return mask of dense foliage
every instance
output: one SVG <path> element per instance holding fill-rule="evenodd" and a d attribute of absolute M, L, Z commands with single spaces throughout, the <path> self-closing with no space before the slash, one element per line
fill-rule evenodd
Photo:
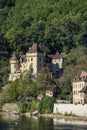
<path fill-rule="evenodd" d="M 71 100 L 72 94 L 72 84 L 73 80 L 76 76 L 76 75 L 82 71 L 82 70 L 87 71 L 87 66 L 86 68 L 87 64 L 87 48 L 86 48 L 82 46 L 78 46 L 77 48 L 72 49 L 70 53 L 68 54 L 67 55 L 64 60 L 65 60 L 63 64 L 63 70 L 64 68 L 62 76 L 58 81 L 58 85 L 59 85 L 61 90 L 61 94 L 60 98 L 65 99 Z"/>
<path fill-rule="evenodd" d="M 10 46 L 12 50 L 20 51 L 25 51 L 28 46 L 33 42 L 36 42 L 44 46 L 44 50 L 47 49 L 51 49 L 52 51 L 52 47 L 59 47 L 60 51 L 62 51 L 62 50 L 66 52 L 70 50 L 71 48 L 76 46 L 79 44 L 86 45 L 87 37 L 87 24 L 86 20 L 87 16 L 87 2 L 84 0 L 55 0 L 57 1 L 51 0 L 43 0 L 45 1 L 39 0 L 24 0 L 26 1 L 14 0 L 15 1 L 10 0 L 6 2 L 5 3 L 4 0 L 0 3 L 2 3 L 0 12 L 2 17 L 1 18 L 1 26 L 2 30 L 4 33 L 4 35 L 9 43 L 9 47 Z"/>
<path fill-rule="evenodd" d="M 46 94 L 45 93 L 46 89 L 46 84 L 43 84 L 47 81 L 46 78 L 43 78 L 44 82 L 43 81 L 41 85 L 40 82 L 42 80 L 38 80 L 38 83 L 33 81 L 32 78 L 34 79 L 31 74 L 32 73 L 27 72 L 25 76 L 24 76 L 19 79 L 17 79 L 13 82 L 7 87 L 3 90 L 0 96 L 0 104 L 9 103 L 15 102 L 19 105 L 20 109 L 20 112 L 24 113 L 25 112 L 32 112 L 36 110 L 37 110 L 41 113 L 51 113 L 53 109 L 53 105 L 55 100 L 53 99 L 55 98 L 45 97 L 45 95 L 44 96 L 43 100 L 39 102 L 38 98 L 37 98 L 39 94 Z M 45 74 L 46 75 L 47 75 L 46 71 Z"/>
<path fill-rule="evenodd" d="M 40 102 L 38 107 L 40 108 L 38 108 L 40 113 L 43 113 L 48 114 L 53 112 L 53 107 L 55 100 L 54 98 L 46 97 L 42 100 L 40 101 L 42 102 Z"/>

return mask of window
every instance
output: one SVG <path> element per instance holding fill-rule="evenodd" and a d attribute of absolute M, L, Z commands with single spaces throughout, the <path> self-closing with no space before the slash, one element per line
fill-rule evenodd
<path fill-rule="evenodd" d="M 27 58 L 27 61 L 29 61 L 29 58 Z"/>
<path fill-rule="evenodd" d="M 73 91 L 74 96 L 75 95 L 75 91 Z"/>
<path fill-rule="evenodd" d="M 61 61 L 59 58 L 59 63 Z"/>
<path fill-rule="evenodd" d="M 39 61 L 41 61 L 41 58 L 39 58 Z"/>
<path fill-rule="evenodd" d="M 56 108 L 56 112 L 58 112 L 58 108 Z"/>
<path fill-rule="evenodd" d="M 33 58 L 31 58 L 31 61 L 33 61 Z"/>
<path fill-rule="evenodd" d="M 39 63 L 39 67 L 43 66 L 41 65 L 43 64 Z"/>
<path fill-rule="evenodd" d="M 77 83 L 75 86 L 76 90 L 77 88 Z"/>
<path fill-rule="evenodd" d="M 77 95 L 77 91 L 73 91 L 73 94 L 76 95 Z"/>

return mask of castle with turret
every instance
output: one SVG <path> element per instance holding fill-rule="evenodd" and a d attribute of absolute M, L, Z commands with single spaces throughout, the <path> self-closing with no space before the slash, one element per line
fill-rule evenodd
<path fill-rule="evenodd" d="M 13 54 L 11 59 L 10 60 L 10 65 L 11 71 L 9 75 L 9 81 L 13 81 L 18 78 L 20 78 L 21 74 L 27 71 L 29 71 L 36 77 L 40 70 L 45 67 L 48 67 L 52 75 L 52 76 L 56 77 L 60 77 L 62 68 L 63 57 L 62 56 L 58 51 L 58 49 L 55 54 L 52 54 L 48 55 L 43 52 L 38 45 L 39 44 L 33 44 L 26 54 L 21 56 L 18 60 L 15 53 Z"/>

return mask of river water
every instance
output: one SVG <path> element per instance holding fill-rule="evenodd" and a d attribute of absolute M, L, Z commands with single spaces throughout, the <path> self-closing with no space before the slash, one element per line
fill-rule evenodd
<path fill-rule="evenodd" d="M 23 116 L 19 117 L 18 116 L 16 117 L 12 116 L 12 118 L 9 114 L 9 116 L 4 115 L 6 116 L 0 116 L 0 130 L 87 130 L 87 122 L 85 121 L 86 122 L 82 121 L 73 121 L 61 119 L 59 119 L 53 118 L 55 119 L 50 118 L 36 117 L 27 117 L 27 118 Z"/>

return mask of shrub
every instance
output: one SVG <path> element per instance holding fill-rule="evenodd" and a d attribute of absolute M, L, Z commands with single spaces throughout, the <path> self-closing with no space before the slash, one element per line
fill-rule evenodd
<path fill-rule="evenodd" d="M 41 101 L 39 104 L 38 108 L 40 113 L 44 113 L 48 114 L 53 112 L 53 106 L 55 101 L 54 98 L 46 97 L 42 100 Z"/>

